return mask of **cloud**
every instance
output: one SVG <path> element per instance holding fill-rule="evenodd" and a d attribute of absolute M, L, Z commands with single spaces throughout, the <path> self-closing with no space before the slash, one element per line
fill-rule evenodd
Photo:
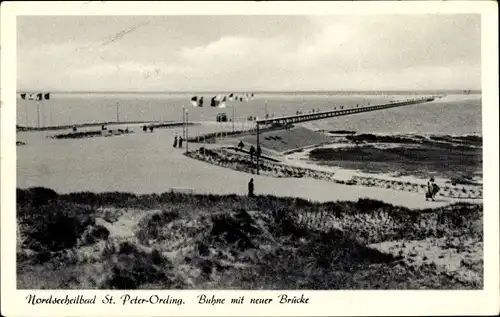
<path fill-rule="evenodd" d="M 382 87 L 427 89 L 453 87 L 480 88 L 480 20 L 478 16 L 409 15 L 405 16 L 358 16 L 277 17 L 153 17 L 142 27 L 130 28 L 147 22 L 143 20 L 112 19 L 107 32 L 99 31 L 94 25 L 105 25 L 100 19 L 90 19 L 94 26 L 85 31 L 87 20 L 80 21 L 79 28 L 72 31 L 64 30 L 58 38 L 56 29 L 52 28 L 54 39 L 43 43 L 33 40 L 30 34 L 41 34 L 25 22 L 24 33 L 18 41 L 18 86 L 25 86 L 46 84 L 61 89 L 82 89 L 125 90 L 129 89 L 152 90 L 164 87 L 173 90 L 213 90 L 349 89 L 382 89 Z M 101 46 L 110 36 L 117 33 L 122 37 L 111 45 Z M 71 18 L 57 22 L 70 26 Z M 45 23 L 37 22 L 41 29 L 50 20 L 44 19 Z"/>

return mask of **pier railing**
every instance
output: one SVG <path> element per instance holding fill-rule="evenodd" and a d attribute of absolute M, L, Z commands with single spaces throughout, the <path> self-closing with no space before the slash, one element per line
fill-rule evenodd
<path fill-rule="evenodd" d="M 392 101 L 388 103 L 370 106 L 364 106 L 348 109 L 332 110 L 287 116 L 286 116 L 256 120 L 257 142 L 257 148 L 260 148 L 260 125 L 278 124 L 283 125 L 286 127 L 290 124 L 324 119 L 334 117 L 353 114 L 379 110 L 398 107 L 422 103 L 434 101 L 435 97 L 424 97 L 420 98 L 395 102 Z M 257 155 L 257 174 L 259 174 L 259 158 Z"/>
<path fill-rule="evenodd" d="M 435 97 L 427 97 L 425 98 L 421 98 L 388 103 L 384 104 L 369 106 L 361 106 L 354 108 L 336 110 L 330 110 L 311 113 L 294 115 L 278 117 L 256 120 L 256 123 L 261 125 L 274 124 L 283 124 L 296 123 L 323 119 L 333 117 L 354 114 L 385 109 L 404 106 L 433 101 Z"/>

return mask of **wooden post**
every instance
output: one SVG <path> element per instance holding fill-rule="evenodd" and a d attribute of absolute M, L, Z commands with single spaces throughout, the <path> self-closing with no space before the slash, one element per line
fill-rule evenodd
<path fill-rule="evenodd" d="M 259 174 L 259 155 L 257 155 L 257 149 L 258 149 L 260 145 L 259 134 L 259 124 L 260 123 L 256 122 L 256 126 L 257 140 L 256 157 L 257 158 L 256 163 L 257 161 L 257 174 Z"/>
<path fill-rule="evenodd" d="M 26 95 L 24 100 L 25 102 L 25 117 L 26 127 L 28 127 L 28 111 L 27 98 L 28 98 Z"/>
<path fill-rule="evenodd" d="M 119 121 L 119 102 L 117 99 L 116 104 L 116 120 L 118 124 Z"/>
<path fill-rule="evenodd" d="M 182 138 L 185 139 L 185 134 L 186 136 L 185 131 L 186 128 L 185 123 L 185 117 L 186 111 L 184 105 L 182 107 Z"/>
<path fill-rule="evenodd" d="M 265 104 L 265 115 L 266 121 L 268 117 L 267 100 L 266 99 Z M 266 122 L 267 125 L 267 121 Z"/>
<path fill-rule="evenodd" d="M 40 103 L 37 99 L 37 127 L 40 128 Z"/>
<path fill-rule="evenodd" d="M 39 102 L 40 106 L 40 127 L 43 128 L 44 126 L 44 106 L 43 101 L 41 98 Z"/>
<path fill-rule="evenodd" d="M 186 137 L 185 141 L 186 143 L 186 155 L 188 152 L 188 111 L 187 109 L 185 113 L 186 119 L 186 129 L 185 127 Z"/>
<path fill-rule="evenodd" d="M 52 126 L 53 125 L 52 118 L 52 111 L 50 105 L 50 103 L 48 107 L 49 113 L 49 126 Z"/>

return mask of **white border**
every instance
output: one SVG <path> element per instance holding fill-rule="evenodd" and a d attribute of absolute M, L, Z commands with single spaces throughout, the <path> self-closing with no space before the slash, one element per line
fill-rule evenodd
<path fill-rule="evenodd" d="M 211 2 L 90 2 L 3 2 L 1 8 L 1 209 L 1 283 L 1 314 L 8 316 L 74 316 L 78 315 L 99 316 L 168 316 L 270 316 L 399 315 L 489 315 L 499 314 L 499 251 L 498 152 L 498 29 L 497 2 L 493 1 L 407 1 L 389 2 L 378 1 L 374 2 Z M 225 15 L 233 14 L 252 15 L 272 14 L 279 15 L 336 14 L 362 15 L 385 14 L 433 14 L 438 13 L 476 13 L 482 15 L 482 70 L 484 161 L 484 267 L 485 273 L 484 290 L 480 291 L 316 291 L 288 292 L 292 294 L 307 294 L 311 299 L 311 305 L 235 305 L 213 306 L 196 304 L 196 297 L 202 291 L 142 291 L 132 292 L 110 291 L 22 291 L 16 289 L 15 258 L 16 225 L 15 221 L 16 151 L 15 141 L 16 98 L 16 16 L 21 15 Z M 130 306 L 96 304 L 91 306 L 28 305 L 25 299 L 26 295 L 34 293 L 42 296 L 46 294 L 95 295 L 99 298 L 107 294 L 139 293 L 143 296 L 150 294 L 172 295 L 183 298 L 191 304 L 180 306 L 128 305 Z M 275 298 L 281 292 L 265 291 L 205 291 L 204 293 L 232 297 L 243 295 L 265 296 Z"/>

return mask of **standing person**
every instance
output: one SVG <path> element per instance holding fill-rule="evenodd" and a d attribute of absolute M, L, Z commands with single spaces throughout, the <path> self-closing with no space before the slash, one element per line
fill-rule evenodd
<path fill-rule="evenodd" d="M 182 148 L 183 139 L 182 136 L 179 136 L 179 148 Z"/>
<path fill-rule="evenodd" d="M 256 151 L 256 157 L 260 158 L 261 154 L 261 149 L 260 145 L 258 145 Z"/>
<path fill-rule="evenodd" d="M 175 149 L 177 146 L 178 140 L 178 136 L 176 135 L 175 134 L 173 146 Z"/>
<path fill-rule="evenodd" d="M 431 177 L 427 184 L 426 201 L 430 198 L 433 202 L 434 201 L 434 197 L 435 193 L 434 194 L 435 188 L 436 183 L 435 185 L 434 180 L 434 179 L 435 178 Z"/>
<path fill-rule="evenodd" d="M 248 196 L 250 197 L 254 197 L 254 187 L 253 178 L 251 178 L 248 184 Z"/>
<path fill-rule="evenodd" d="M 252 145 L 250 148 L 249 152 L 250 152 L 251 160 L 253 163 L 253 157 L 255 153 L 255 151 L 256 151 L 254 146 Z"/>
<path fill-rule="evenodd" d="M 243 149 L 244 148 L 244 144 L 241 140 L 238 145 L 239 150 L 240 149 Z"/>
<path fill-rule="evenodd" d="M 149 128 L 151 133 L 153 133 L 154 127 L 153 126 L 149 126 L 151 127 Z"/>
<path fill-rule="evenodd" d="M 146 132 L 147 132 L 147 126 L 145 125 L 143 125 L 143 131 Z"/>

